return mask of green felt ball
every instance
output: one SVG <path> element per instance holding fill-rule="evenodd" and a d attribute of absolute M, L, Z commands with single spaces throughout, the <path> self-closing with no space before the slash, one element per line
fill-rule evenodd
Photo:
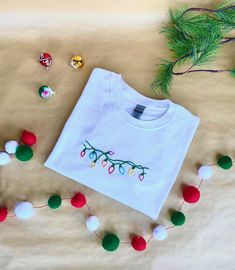
<path fill-rule="evenodd" d="M 48 204 L 49 208 L 54 209 L 59 208 L 62 202 L 62 201 L 61 197 L 58 195 L 55 195 L 51 196 L 48 200 Z"/>
<path fill-rule="evenodd" d="M 33 152 L 31 148 L 27 145 L 21 145 L 17 147 L 15 155 L 18 160 L 22 161 L 26 161 L 30 160 L 33 156 Z"/>
<path fill-rule="evenodd" d="M 233 162 L 231 158 L 228 156 L 223 156 L 219 158 L 217 162 L 218 166 L 226 170 L 231 168 L 233 166 Z"/>
<path fill-rule="evenodd" d="M 183 213 L 179 211 L 175 211 L 171 216 L 171 222 L 176 226 L 180 226 L 184 224 L 185 222 L 185 215 Z"/>
<path fill-rule="evenodd" d="M 105 235 L 103 239 L 102 240 L 102 245 L 105 250 L 110 251 L 115 251 L 119 246 L 120 241 L 118 237 L 118 236 L 114 235 L 116 234 L 108 233 L 110 234 Z"/>

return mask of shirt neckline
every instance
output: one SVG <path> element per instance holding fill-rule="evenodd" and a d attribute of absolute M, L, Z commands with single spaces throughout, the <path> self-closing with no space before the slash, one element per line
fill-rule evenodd
<path fill-rule="evenodd" d="M 129 85 L 125 81 L 122 77 L 122 75 L 117 73 L 112 73 L 114 74 L 114 78 L 113 82 L 111 86 L 111 92 L 113 99 L 113 105 L 115 110 L 119 115 L 120 117 L 133 126 L 144 129 L 154 129 L 163 127 L 171 123 L 176 113 L 177 109 L 177 105 L 168 99 L 158 100 L 147 97 L 141 94 Z M 121 97 L 123 91 L 134 101 L 139 104 L 146 106 L 150 105 L 156 108 L 167 108 L 165 113 L 161 116 L 155 119 L 151 120 L 144 120 L 138 119 L 129 114 L 122 105 L 122 95 Z"/>

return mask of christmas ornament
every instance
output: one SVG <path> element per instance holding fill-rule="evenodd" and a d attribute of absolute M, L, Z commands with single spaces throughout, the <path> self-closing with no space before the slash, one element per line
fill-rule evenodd
<path fill-rule="evenodd" d="M 7 141 L 4 146 L 5 150 L 8 154 L 15 154 L 16 150 L 18 146 L 19 145 L 17 141 L 11 140 L 12 141 Z"/>
<path fill-rule="evenodd" d="M 132 239 L 131 244 L 134 249 L 138 251 L 142 251 L 146 249 L 146 246 L 147 244 L 144 238 L 140 236 L 134 236 Z"/>
<path fill-rule="evenodd" d="M 6 220 L 8 213 L 8 211 L 6 207 L 0 207 L 0 222 L 4 222 Z"/>
<path fill-rule="evenodd" d="M 91 216 L 89 217 L 88 217 L 86 221 L 86 225 L 89 231 L 95 231 L 99 228 L 100 224 L 100 223 L 99 219 L 95 216 Z"/>
<path fill-rule="evenodd" d="M 158 240 L 163 240 L 167 238 L 167 232 L 166 227 L 162 225 L 157 225 L 159 226 L 156 226 L 153 230 L 152 234 L 155 239 Z"/>
<path fill-rule="evenodd" d="M 185 222 L 185 215 L 183 213 L 179 211 L 175 211 L 171 216 L 171 222 L 176 226 L 180 226 L 184 224 Z"/>
<path fill-rule="evenodd" d="M 120 241 L 117 235 L 109 233 L 110 234 L 105 235 L 103 239 L 102 240 L 102 245 L 105 250 L 110 251 L 115 251 L 119 246 Z"/>
<path fill-rule="evenodd" d="M 15 155 L 17 159 L 24 162 L 29 160 L 32 159 L 33 155 L 33 152 L 31 148 L 27 145 L 21 145 L 17 147 Z"/>
<path fill-rule="evenodd" d="M 79 69 L 83 67 L 85 62 L 84 61 L 84 60 L 82 56 L 74 56 L 71 60 L 71 66 L 76 69 Z"/>
<path fill-rule="evenodd" d="M 62 202 L 62 200 L 60 196 L 56 194 L 56 195 L 51 196 L 48 200 L 48 204 L 49 208 L 54 209 L 56 209 L 60 207 Z"/>
<path fill-rule="evenodd" d="M 86 204 L 86 200 L 85 196 L 81 193 L 78 193 L 74 195 L 71 199 L 71 205 L 76 208 L 81 208 Z"/>
<path fill-rule="evenodd" d="M 217 162 L 218 165 L 222 168 L 226 170 L 231 168 L 233 166 L 233 162 L 231 158 L 228 156 L 223 156 L 219 158 Z"/>
<path fill-rule="evenodd" d="M 29 146 L 34 146 L 32 145 L 36 144 L 37 139 L 35 134 L 31 132 L 24 130 L 22 133 L 21 138 L 22 139 L 20 139 L 22 143 Z"/>
<path fill-rule="evenodd" d="M 209 179 L 212 175 L 213 174 L 211 166 L 205 165 L 201 166 L 198 170 L 198 173 L 199 177 L 205 180 Z"/>
<path fill-rule="evenodd" d="M 45 85 L 44 85 L 40 87 L 38 91 L 38 93 L 41 98 L 46 100 L 51 98 L 55 93 L 49 86 Z"/>
<path fill-rule="evenodd" d="M 197 203 L 195 202 L 199 201 L 200 197 L 200 192 L 197 187 L 192 186 L 188 186 L 184 188 L 183 193 L 183 197 L 186 202 L 191 203 Z"/>
<path fill-rule="evenodd" d="M 21 202 L 17 204 L 14 211 L 15 211 L 15 214 L 17 218 L 25 220 L 26 219 L 30 218 L 33 214 L 33 209 L 34 211 L 32 204 L 29 202 Z"/>
<path fill-rule="evenodd" d="M 44 66 L 48 70 L 52 63 L 53 62 L 52 57 L 49 53 L 42 53 L 39 58 L 39 60 L 40 64 Z"/>
<path fill-rule="evenodd" d="M 0 166 L 3 166 L 8 164 L 9 162 L 10 164 L 10 156 L 5 152 L 0 152 Z"/>

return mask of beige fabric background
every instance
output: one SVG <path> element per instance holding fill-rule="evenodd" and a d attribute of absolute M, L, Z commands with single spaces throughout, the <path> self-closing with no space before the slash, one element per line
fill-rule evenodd
<path fill-rule="evenodd" d="M 137 233 L 146 235 L 150 234 L 153 221 L 144 215 L 53 172 L 42 166 L 56 141 L 66 120 L 71 112 L 79 97 L 92 69 L 99 66 L 122 74 L 125 80 L 143 94 L 157 98 L 161 96 L 148 93 L 155 66 L 159 58 L 169 55 L 163 37 L 158 34 L 158 30 L 166 20 L 167 10 L 186 2 L 192 6 L 206 6 L 211 1 L 129 0 L 110 1 L 106 0 L 76 0 L 6 1 L 0 0 L 0 84 L 1 88 L 0 105 L 0 144 L 9 139 L 18 139 L 22 129 L 27 129 L 35 132 L 38 137 L 34 160 L 24 164 L 14 161 L 6 167 L 1 168 L 0 189 L 0 203 L 5 204 L 12 209 L 17 201 L 27 199 L 35 204 L 45 204 L 49 195 L 59 192 L 64 196 L 70 196 L 77 191 L 84 192 L 93 211 L 102 221 L 101 232 L 116 231 L 122 240 L 128 240 L 130 234 Z M 169 232 L 169 238 L 163 242 L 152 241 L 145 253 L 138 253 L 128 246 L 121 246 L 117 252 L 109 253 L 104 251 L 93 235 L 89 233 L 84 225 L 86 213 L 85 209 L 76 211 L 67 202 L 57 212 L 45 208 L 37 211 L 36 215 L 28 221 L 21 221 L 11 217 L 4 223 L 0 224 L 0 268 L 4 270 L 42 269 L 59 270 L 104 270 L 108 269 L 163 270 L 231 270 L 235 269 L 234 198 L 235 193 L 234 170 L 224 171 L 215 168 L 213 179 L 205 183 L 201 188 L 202 197 L 199 204 L 191 206 L 185 206 L 184 210 L 187 216 L 187 221 L 185 225 Z M 175 79 L 172 89 L 171 99 L 175 102 L 183 105 L 201 118 L 201 124 L 191 146 L 179 176 L 161 213 L 158 222 L 168 223 L 169 215 L 168 210 L 180 205 L 181 185 L 187 183 L 198 184 L 199 180 L 196 174 L 197 166 L 201 163 L 214 163 L 219 153 L 235 156 L 234 104 L 235 100 L 234 80 L 225 74 L 189 74 Z M 235 56 L 234 44 L 225 45 L 215 66 L 222 68 L 234 66 Z M 49 51 L 54 57 L 54 64 L 48 73 L 36 61 L 41 51 Z M 43 84 L 49 84 L 58 94 L 47 103 L 37 96 L 36 91 Z M 82 70 L 76 71 L 69 66 L 70 57 L 77 54 L 82 54 L 87 62 Z"/>

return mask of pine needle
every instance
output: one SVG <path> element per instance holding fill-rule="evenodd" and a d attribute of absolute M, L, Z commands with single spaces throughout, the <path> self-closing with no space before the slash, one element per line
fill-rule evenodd
<path fill-rule="evenodd" d="M 234 79 L 235 77 L 235 68 L 231 70 L 230 69 L 230 74 Z"/>
<path fill-rule="evenodd" d="M 152 82 L 151 87 L 153 91 L 159 89 L 160 89 L 161 92 L 167 95 L 169 95 L 170 87 L 172 82 L 172 78 L 173 76 L 172 71 L 174 64 L 174 62 L 163 60 L 158 69 L 157 72 L 155 80 Z"/>

